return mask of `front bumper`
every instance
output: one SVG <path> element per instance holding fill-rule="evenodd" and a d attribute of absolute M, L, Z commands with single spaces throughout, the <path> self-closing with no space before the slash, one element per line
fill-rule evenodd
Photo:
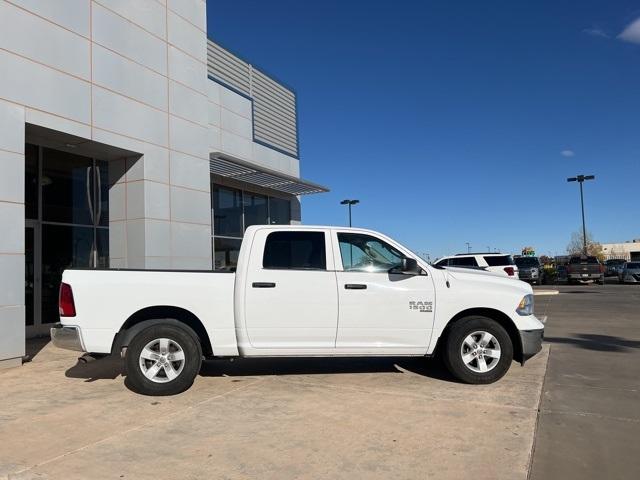
<path fill-rule="evenodd" d="M 542 341 L 544 337 L 544 328 L 541 329 L 520 331 L 520 336 L 522 348 L 522 356 L 521 363 L 523 366 L 525 362 L 539 352 L 542 348 Z"/>
<path fill-rule="evenodd" d="M 54 346 L 65 349 L 83 352 L 86 351 L 83 343 L 81 333 L 79 327 L 73 326 L 64 326 L 57 322 L 50 330 L 51 339 Z"/>

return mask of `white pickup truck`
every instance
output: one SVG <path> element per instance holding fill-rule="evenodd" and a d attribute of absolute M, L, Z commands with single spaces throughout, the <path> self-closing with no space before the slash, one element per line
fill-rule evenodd
<path fill-rule="evenodd" d="M 152 395 L 170 395 L 189 389 L 200 369 L 202 360 L 209 357 L 332 356 L 429 356 L 440 353 L 451 373 L 461 381 L 478 384 L 495 382 L 506 373 L 514 359 L 522 363 L 540 350 L 544 326 L 534 314 L 532 289 L 528 284 L 481 271 L 432 267 L 403 246 L 378 232 L 352 228 L 296 226 L 252 226 L 246 230 L 235 271 L 65 270 L 60 289 L 60 323 L 50 330 L 53 343 L 58 347 L 99 354 L 122 354 L 130 387 L 137 392 Z"/>

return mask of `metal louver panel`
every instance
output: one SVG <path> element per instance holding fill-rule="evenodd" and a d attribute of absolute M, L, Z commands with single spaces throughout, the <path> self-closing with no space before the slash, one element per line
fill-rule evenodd
<path fill-rule="evenodd" d="M 296 101 L 295 95 L 287 89 L 271 79 L 258 70 L 252 69 L 252 90 L 254 102 L 254 136 L 258 140 L 277 147 L 293 156 L 298 156 L 297 136 Z"/>
<path fill-rule="evenodd" d="M 329 191 L 326 187 L 294 177 L 264 168 L 259 168 L 251 164 L 219 154 L 212 154 L 210 161 L 210 169 L 211 173 L 225 178 L 229 178 L 266 188 L 293 195 L 301 195 L 325 192 Z"/>
<path fill-rule="evenodd" d="M 298 154 L 297 114 L 295 93 L 248 63 L 242 60 L 212 41 L 208 39 L 208 71 L 209 75 L 232 88 L 250 97 L 253 103 L 253 133 L 255 141 L 261 143 L 297 158 Z"/>
<path fill-rule="evenodd" d="M 250 96 L 250 65 L 208 39 L 207 50 L 208 56 L 207 62 L 208 74 L 216 78 L 230 86 Z"/>

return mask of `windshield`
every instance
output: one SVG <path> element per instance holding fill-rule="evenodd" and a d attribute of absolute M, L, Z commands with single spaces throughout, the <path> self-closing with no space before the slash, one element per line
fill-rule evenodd
<path fill-rule="evenodd" d="M 629 262 L 631 263 L 627 263 L 626 266 L 627 269 L 640 269 L 640 262 Z"/>
<path fill-rule="evenodd" d="M 515 258 L 515 264 L 519 267 L 535 267 L 539 266 L 539 262 L 538 258 L 534 257 L 518 257 L 520 258 Z"/>

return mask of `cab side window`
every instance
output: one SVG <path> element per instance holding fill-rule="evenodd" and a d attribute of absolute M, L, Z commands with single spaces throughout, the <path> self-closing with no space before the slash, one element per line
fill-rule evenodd
<path fill-rule="evenodd" d="M 391 269 L 400 265 L 404 255 L 392 246 L 377 238 L 366 234 L 344 233 L 338 233 L 338 239 L 343 269 L 345 271 L 374 272 L 387 272 Z"/>
<path fill-rule="evenodd" d="M 263 257 L 263 268 L 268 269 L 294 269 L 317 270 L 326 270 L 326 255 L 325 236 L 324 232 L 296 231 L 282 231 L 269 233 L 266 240 Z"/>

